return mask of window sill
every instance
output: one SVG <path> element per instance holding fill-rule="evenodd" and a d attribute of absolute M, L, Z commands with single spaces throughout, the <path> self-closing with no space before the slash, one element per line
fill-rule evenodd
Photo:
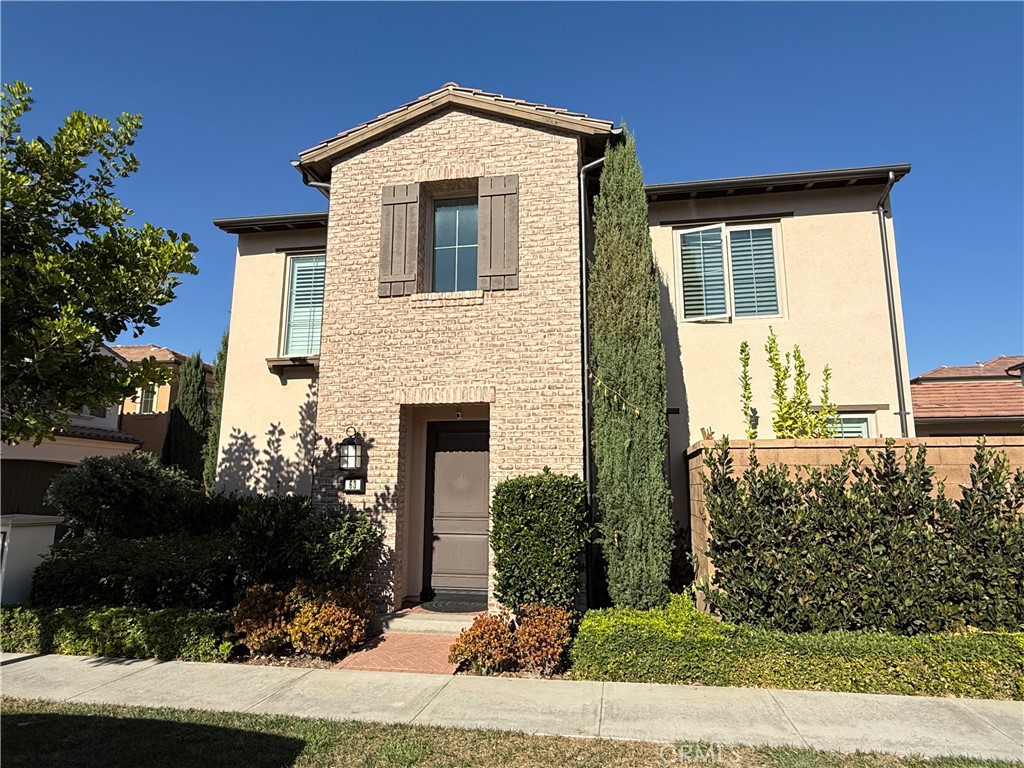
<path fill-rule="evenodd" d="M 319 355 L 313 355 L 311 356 L 299 356 L 267 358 L 266 361 L 269 371 L 279 376 L 283 375 L 286 370 L 305 369 L 311 369 L 318 372 L 319 366 Z"/>
<path fill-rule="evenodd" d="M 411 298 L 413 306 L 435 307 L 479 305 L 484 303 L 484 291 L 480 290 L 445 292 L 415 293 Z"/>

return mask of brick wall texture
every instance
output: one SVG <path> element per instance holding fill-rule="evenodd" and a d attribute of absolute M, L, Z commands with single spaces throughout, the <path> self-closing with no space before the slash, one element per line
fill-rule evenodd
<path fill-rule="evenodd" d="M 321 504 L 342 500 L 378 518 L 385 528 L 388 561 L 374 579 L 387 603 L 403 597 L 409 445 L 408 408 L 467 395 L 488 403 L 490 427 L 490 487 L 513 475 L 538 472 L 546 465 L 556 472 L 580 474 L 582 457 L 577 181 L 580 149 L 576 137 L 465 111 L 450 111 L 412 125 L 336 161 L 332 174 L 328 230 L 325 300 L 320 360 L 317 432 L 337 442 L 352 424 L 368 443 L 366 496 L 342 494 L 335 461 L 320 468 L 313 494 Z M 519 175 L 520 278 L 518 291 L 378 298 L 378 271 L 381 229 L 382 186 L 513 174 Z"/>
<path fill-rule="evenodd" d="M 753 443 L 760 464 L 784 464 L 794 467 L 824 467 L 839 463 L 843 453 L 853 446 L 865 449 L 877 450 L 884 447 L 885 439 L 861 439 L 782 440 L 730 440 L 730 450 L 734 463 L 734 472 L 738 477 L 749 465 L 749 448 Z M 928 464 L 935 468 L 935 480 L 944 482 L 947 499 L 961 497 L 960 486 L 970 483 L 969 470 L 974 457 L 977 437 L 929 437 L 900 439 L 895 441 L 897 447 L 925 445 Z M 704 450 L 714 446 L 713 441 L 703 441 L 690 446 L 687 452 L 689 479 L 689 503 L 692 551 L 696 562 L 696 579 L 705 583 L 713 573 L 713 565 L 704 554 L 708 547 L 709 522 L 704 502 L 703 478 L 708 473 L 704 461 Z M 1024 437 L 986 437 L 986 445 L 1005 452 L 1012 467 L 1024 466 Z"/>

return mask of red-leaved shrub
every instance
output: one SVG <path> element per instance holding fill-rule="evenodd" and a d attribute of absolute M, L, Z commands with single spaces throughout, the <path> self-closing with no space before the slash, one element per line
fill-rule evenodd
<path fill-rule="evenodd" d="M 518 660 L 523 669 L 549 677 L 561 670 L 571 639 L 572 615 L 570 611 L 564 608 L 538 605 L 525 605 L 520 609 L 518 625 L 514 635 Z"/>
<path fill-rule="evenodd" d="M 469 666 L 473 671 L 487 675 L 515 669 L 516 651 L 510 620 L 506 612 L 495 616 L 481 615 L 476 618 L 471 626 L 463 631 L 451 648 L 449 658 L 450 663 Z"/>

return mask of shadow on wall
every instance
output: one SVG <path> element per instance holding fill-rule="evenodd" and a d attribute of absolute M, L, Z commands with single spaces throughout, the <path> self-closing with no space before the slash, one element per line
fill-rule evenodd
<path fill-rule="evenodd" d="M 671 503 L 674 528 L 673 554 L 670 577 L 670 584 L 673 591 L 681 591 L 693 581 L 693 568 L 690 558 L 689 489 L 688 463 L 686 453 L 689 443 L 689 410 L 681 356 L 678 319 L 671 302 L 667 282 L 668 277 L 659 271 L 661 334 L 666 357 L 666 403 L 669 428 L 668 455 L 666 459 L 671 495 Z"/>
<path fill-rule="evenodd" d="M 317 385 L 315 381 L 308 383 L 306 395 L 298 410 L 299 428 L 289 435 L 280 421 L 270 423 L 262 436 L 258 437 L 237 427 L 232 427 L 226 447 L 222 447 L 218 471 L 218 487 L 228 492 L 308 495 L 311 491 L 312 481 L 317 465 L 336 455 L 333 441 L 318 434 L 316 430 L 317 400 Z"/>

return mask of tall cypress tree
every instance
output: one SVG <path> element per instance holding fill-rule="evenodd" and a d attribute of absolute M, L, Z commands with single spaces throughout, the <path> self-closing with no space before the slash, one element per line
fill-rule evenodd
<path fill-rule="evenodd" d="M 178 467 L 198 484 L 203 482 L 203 452 L 209 427 L 210 419 L 205 381 L 205 366 L 199 354 L 195 352 L 180 365 L 177 397 L 169 412 L 169 422 L 162 449 L 162 460 L 165 465 Z"/>
<path fill-rule="evenodd" d="M 597 470 L 596 505 L 600 540 L 607 568 L 609 594 L 615 605 L 644 609 L 667 602 L 672 540 L 670 493 L 665 473 L 668 433 L 666 410 L 665 356 L 660 331 L 659 281 L 654 264 L 648 222 L 648 206 L 634 139 L 627 131 L 624 141 L 608 150 L 600 180 L 600 192 L 595 203 L 593 266 L 590 273 L 588 306 L 591 337 L 590 371 L 593 394 L 593 454 Z"/>
<path fill-rule="evenodd" d="M 208 493 L 213 493 L 216 482 L 216 473 L 219 456 L 219 442 L 226 370 L 228 342 L 228 332 L 224 331 L 219 349 L 215 359 L 213 372 L 214 384 L 209 413 L 210 423 L 206 444 L 203 452 L 204 458 L 203 483 Z"/>

